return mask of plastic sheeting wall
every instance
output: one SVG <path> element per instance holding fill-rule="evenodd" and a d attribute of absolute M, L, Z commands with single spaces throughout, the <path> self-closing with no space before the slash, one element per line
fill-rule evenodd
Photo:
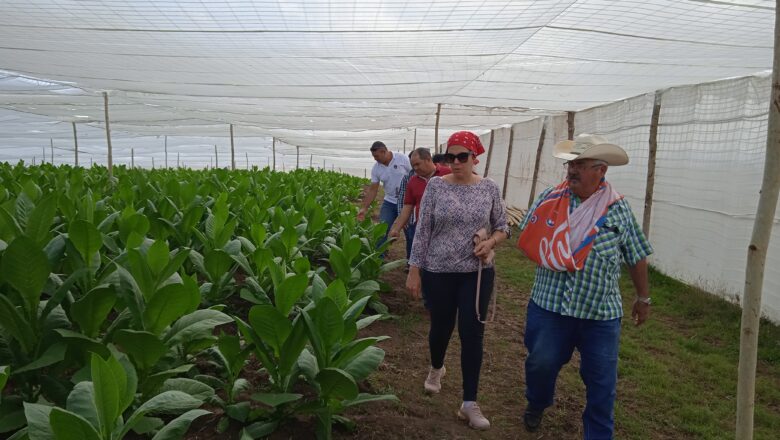
<path fill-rule="evenodd" d="M 768 77 L 750 77 L 737 80 L 672 89 L 664 93 L 661 106 L 654 201 L 650 236 L 656 250 L 652 263 L 664 272 L 716 294 L 737 301 L 743 292 L 747 248 L 752 230 L 761 182 L 765 157 L 768 101 L 770 84 Z M 780 220 L 776 217 L 766 263 L 763 303 L 763 312 L 775 321 L 780 320 Z"/>
<path fill-rule="evenodd" d="M 765 158 L 768 100 L 770 83 L 768 76 L 755 76 L 666 90 L 662 92 L 650 239 L 656 251 L 650 262 L 664 273 L 732 301 L 739 301 L 743 291 L 746 253 L 755 217 Z M 650 126 L 655 94 L 647 94 L 576 113 L 574 134 L 587 133 L 601 134 L 625 148 L 630 158 L 629 165 L 609 168 L 608 178 L 629 201 L 640 224 L 642 220 L 646 187 Z M 514 152 L 506 198 L 509 206 L 527 207 L 536 149 L 542 118 L 536 121 L 515 124 Z M 547 134 L 542 152 L 536 194 L 561 181 L 565 175 L 561 160 L 551 157 L 554 143 L 567 138 L 567 116 L 548 117 Z M 776 213 L 773 239 L 770 243 L 766 265 L 762 314 L 780 323 L 780 217 Z M 489 175 L 502 186 L 509 131 L 508 127 L 496 131 Z"/>

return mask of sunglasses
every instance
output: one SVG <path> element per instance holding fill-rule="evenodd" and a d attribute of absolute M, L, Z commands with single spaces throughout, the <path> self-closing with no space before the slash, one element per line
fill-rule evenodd
<path fill-rule="evenodd" d="M 460 163 L 466 163 L 470 157 L 474 154 L 470 152 L 464 152 L 457 154 L 448 153 L 444 154 L 444 162 L 448 164 L 453 164 L 456 160 Z"/>

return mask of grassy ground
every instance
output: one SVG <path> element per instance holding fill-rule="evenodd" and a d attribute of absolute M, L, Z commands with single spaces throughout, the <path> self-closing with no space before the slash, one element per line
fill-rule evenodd
<path fill-rule="evenodd" d="M 454 334 L 447 358 L 448 371 L 441 394 L 433 397 L 422 395 L 422 384 L 427 373 L 427 317 L 421 305 L 408 299 L 403 289 L 405 275 L 401 270 L 388 274 L 386 279 L 395 289 L 383 298 L 398 319 L 376 323 L 371 333 L 391 335 L 392 339 L 382 344 L 388 355 L 378 374 L 370 379 L 368 387 L 377 392 L 393 392 L 401 398 L 401 403 L 368 405 L 350 414 L 359 424 L 356 433 L 338 433 L 341 438 L 405 439 L 410 438 L 565 439 L 581 437 L 581 414 L 584 404 L 584 388 L 579 378 L 577 356 L 564 368 L 559 379 L 555 405 L 546 413 L 541 431 L 532 435 L 523 430 L 521 416 L 525 403 L 523 397 L 523 362 L 526 354 L 522 342 L 526 307 L 533 280 L 534 266 L 507 243 L 499 249 L 497 263 L 498 318 L 486 331 L 485 354 L 479 399 L 483 410 L 494 425 L 490 431 L 477 433 L 460 424 L 454 415 L 460 400 L 459 342 Z M 727 302 L 653 272 L 650 279 L 654 303 L 650 322 L 640 328 L 634 327 L 630 319 L 623 320 L 616 415 L 616 437 L 626 439 L 725 439 L 734 437 L 740 309 Z M 763 321 L 760 333 L 755 428 L 755 439 L 780 439 L 780 328 Z M 625 273 L 622 279 L 627 316 L 634 292 Z M 390 256 L 401 258 L 403 243 L 396 243 Z"/>

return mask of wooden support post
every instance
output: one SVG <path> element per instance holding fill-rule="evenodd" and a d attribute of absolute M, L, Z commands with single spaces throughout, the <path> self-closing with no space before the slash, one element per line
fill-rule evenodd
<path fill-rule="evenodd" d="M 313 167 L 313 154 L 311 154 L 310 157 L 310 164 L 309 168 L 312 169 Z"/>
<path fill-rule="evenodd" d="M 535 163 L 528 205 L 529 210 L 535 199 L 535 194 L 538 178 L 539 169 L 540 165 L 542 152 L 544 144 L 548 122 L 548 117 L 545 117 L 543 121 L 539 140 L 535 159 Z"/>
<path fill-rule="evenodd" d="M 568 139 L 569 140 L 574 140 L 575 124 L 574 126 L 575 120 L 575 112 L 573 111 L 568 111 L 567 114 Z"/>
<path fill-rule="evenodd" d="M 78 167 L 79 166 L 78 153 L 78 144 L 77 131 L 75 122 L 72 122 L 73 135 L 74 139 L 74 166 Z"/>
<path fill-rule="evenodd" d="M 780 4 L 775 9 L 775 23 L 774 56 L 771 93 L 769 100 L 769 110 L 766 154 L 762 185 L 751 239 L 748 249 L 744 295 L 742 299 L 742 315 L 740 329 L 740 350 L 738 374 L 736 432 L 736 440 L 749 440 L 753 438 L 753 427 L 755 404 L 755 384 L 757 361 L 757 350 L 765 263 L 773 226 L 780 188 L 780 175 L 777 171 L 780 166 Z"/>
<path fill-rule="evenodd" d="M 219 168 L 218 155 L 217 145 L 215 143 L 214 148 L 214 154 L 215 164 L 215 168 Z"/>
<path fill-rule="evenodd" d="M 440 152 L 439 141 L 439 125 L 441 109 L 441 103 L 440 103 L 438 104 L 437 105 L 436 117 L 435 128 L 435 143 L 434 150 L 435 154 Z"/>
<path fill-rule="evenodd" d="M 658 128 L 661 106 L 662 94 L 660 91 L 656 91 L 654 99 L 654 104 L 651 118 L 649 138 L 649 144 L 645 198 L 642 228 L 645 235 L 649 237 L 654 190 L 655 172 L 657 148 L 657 138 Z"/>
<path fill-rule="evenodd" d="M 167 134 L 164 138 L 164 143 L 165 161 L 165 167 L 167 170 L 168 166 L 168 158 L 167 139 Z"/>
<path fill-rule="evenodd" d="M 33 156 L 32 161 L 32 166 L 35 166 L 36 164 L 36 156 Z"/>
<path fill-rule="evenodd" d="M 107 162 L 108 174 L 109 178 L 113 178 L 113 160 L 111 139 L 110 130 L 109 110 L 108 97 L 107 92 L 103 92 L 104 102 L 105 123 L 105 127 L 107 140 Z"/>
<path fill-rule="evenodd" d="M 42 159 L 41 164 L 45 163 L 46 154 L 45 147 L 46 146 L 42 146 Z"/>
<path fill-rule="evenodd" d="M 417 130 L 417 128 L 414 129 L 413 146 L 413 150 L 416 149 Z"/>
<path fill-rule="evenodd" d="M 249 170 L 250 166 L 249 168 L 249 163 L 248 152 L 245 152 L 246 162 L 246 169 Z"/>
<path fill-rule="evenodd" d="M 403 152 L 405 156 L 406 153 L 406 139 L 404 139 L 403 142 Z"/>
<path fill-rule="evenodd" d="M 512 157 L 513 146 L 514 130 L 514 125 L 510 129 L 510 134 L 505 172 L 502 194 L 502 198 L 506 200 L 506 195 L 508 187 L 508 183 L 510 175 L 509 175 Z"/>
<path fill-rule="evenodd" d="M 299 150 L 299 146 L 296 146 L 296 170 L 299 169 L 299 161 L 300 155 Z"/>
<path fill-rule="evenodd" d="M 231 156 L 231 170 L 235 170 L 235 156 L 234 141 L 234 137 L 233 124 L 230 124 L 230 134 Z"/>
<path fill-rule="evenodd" d="M 275 171 L 276 162 L 275 151 L 275 143 L 276 145 L 275 137 L 273 137 L 272 140 L 272 149 L 273 161 L 273 165 L 272 170 Z"/>
<path fill-rule="evenodd" d="M 131 148 L 131 169 L 134 168 L 135 168 L 134 161 L 134 148 Z"/>
<path fill-rule="evenodd" d="M 486 161 L 483 177 L 487 177 L 489 172 L 489 169 L 493 152 L 495 131 L 494 129 L 491 129 L 490 136 L 488 151 L 488 155 Z"/>
<path fill-rule="evenodd" d="M 54 151 L 53 142 L 53 138 L 50 138 L 50 153 L 51 163 L 54 164 Z"/>
<path fill-rule="evenodd" d="M 156 158 L 152 157 L 152 169 L 155 169 L 155 159 Z"/>
<path fill-rule="evenodd" d="M 364 168 L 364 179 L 367 178 L 367 169 Z"/>
<path fill-rule="evenodd" d="M 177 168 L 180 168 L 180 154 L 181 153 L 177 152 Z"/>

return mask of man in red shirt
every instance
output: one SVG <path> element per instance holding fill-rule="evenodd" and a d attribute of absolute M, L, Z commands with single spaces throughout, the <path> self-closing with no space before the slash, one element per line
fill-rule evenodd
<path fill-rule="evenodd" d="M 411 233 L 407 235 L 413 238 L 416 221 L 419 217 L 419 209 L 425 189 L 430 178 L 437 176 L 441 176 L 452 173 L 449 168 L 433 163 L 432 157 L 429 149 L 425 148 L 417 148 L 411 154 L 411 164 L 415 174 L 408 182 L 403 202 L 403 210 L 390 229 L 389 236 L 397 238 L 400 232 L 404 227 L 411 228 Z"/>

